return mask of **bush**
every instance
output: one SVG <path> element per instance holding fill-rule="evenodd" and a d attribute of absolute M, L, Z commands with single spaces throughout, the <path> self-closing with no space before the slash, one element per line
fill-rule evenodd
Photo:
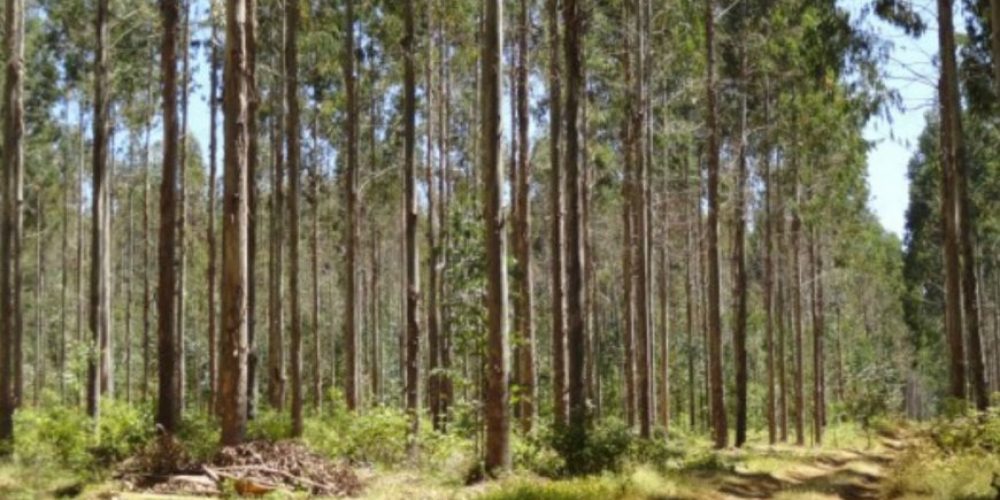
<path fill-rule="evenodd" d="M 292 424 L 289 412 L 281 412 L 269 408 L 257 413 L 253 420 L 249 420 L 247 426 L 247 438 L 250 440 L 256 440 L 275 441 L 289 438 L 292 433 Z"/>
<path fill-rule="evenodd" d="M 306 420 L 304 427 L 304 441 L 322 453 L 333 458 L 346 458 L 358 462 L 372 462 L 390 465 L 400 463 L 406 458 L 409 421 L 405 413 L 394 408 L 381 407 L 369 410 L 363 417 L 344 411 L 335 411 L 331 416 Z"/>
<path fill-rule="evenodd" d="M 929 436 L 941 451 L 951 454 L 969 451 L 980 451 L 1000 454 L 1000 409 L 993 408 L 985 412 L 971 412 L 962 417 L 950 419 L 945 418 L 936 420 L 931 426 L 928 431 Z"/>
<path fill-rule="evenodd" d="M 46 408 L 23 408 L 15 413 L 15 457 L 27 464 L 55 463 L 72 470 L 83 471 L 110 464 L 130 456 L 145 444 L 153 433 L 147 407 L 135 407 L 111 399 L 102 401 L 101 416 L 96 434 L 91 419 L 77 408 L 57 404 Z"/>
<path fill-rule="evenodd" d="M 184 451 L 191 460 L 200 462 L 207 461 L 213 457 L 218 450 L 220 439 L 220 429 L 216 418 L 202 411 L 187 412 L 181 423 L 176 436 Z"/>

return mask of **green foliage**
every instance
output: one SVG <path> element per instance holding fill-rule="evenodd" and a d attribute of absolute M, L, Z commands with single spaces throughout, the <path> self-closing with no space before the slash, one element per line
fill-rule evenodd
<path fill-rule="evenodd" d="M 583 436 L 569 428 L 555 431 L 552 436 L 552 446 L 565 458 L 565 465 L 562 472 L 569 475 L 584 475 L 607 471 L 619 471 L 624 464 L 634 438 L 632 432 L 624 422 L 611 418 L 596 424 Z"/>
<path fill-rule="evenodd" d="M 928 431 L 930 438 L 942 452 L 949 454 L 971 451 L 976 451 L 993 454 L 1000 454 L 1000 409 L 992 408 L 986 412 L 969 412 L 964 416 L 956 418 L 941 418 L 934 421 Z"/>
<path fill-rule="evenodd" d="M 104 400 L 102 404 L 102 413 L 98 431 L 96 435 L 92 420 L 77 408 L 55 405 L 42 408 L 25 408 L 15 413 L 15 455 L 18 460 L 30 464 L 55 463 L 72 470 L 85 471 L 110 464 L 128 457 L 144 445 L 152 434 L 151 417 L 144 407 L 132 406 L 113 400 Z"/>
<path fill-rule="evenodd" d="M 367 411 L 363 417 L 346 411 L 335 411 L 332 415 L 321 418 L 306 420 L 304 427 L 303 439 L 321 453 L 333 458 L 346 458 L 352 461 L 393 465 L 404 461 L 407 452 L 409 421 L 407 416 L 402 410 L 386 407 L 379 407 Z"/>
<path fill-rule="evenodd" d="M 285 411 L 279 411 L 269 408 L 258 413 L 254 419 L 249 421 L 247 427 L 247 438 L 251 440 L 262 440 L 273 441 L 285 439 L 291 436 L 292 424 L 289 412 Z"/>
<path fill-rule="evenodd" d="M 185 452 L 192 460 L 203 461 L 212 457 L 218 449 L 220 438 L 220 433 L 217 420 L 213 416 L 201 411 L 188 412 L 185 416 L 178 431 L 177 436 Z"/>

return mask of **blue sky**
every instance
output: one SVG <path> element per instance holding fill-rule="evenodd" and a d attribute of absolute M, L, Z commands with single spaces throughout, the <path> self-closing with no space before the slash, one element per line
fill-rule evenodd
<path fill-rule="evenodd" d="M 869 206 L 886 229 L 902 237 L 904 229 L 904 220 L 908 197 L 907 164 L 914 150 L 918 137 L 924 126 L 924 115 L 934 103 L 936 70 L 935 59 L 937 52 L 934 0 L 914 0 L 917 10 L 928 25 L 928 31 L 921 37 L 916 39 L 906 36 L 902 31 L 883 22 L 872 15 L 860 16 L 864 7 L 871 4 L 873 0 L 838 0 L 840 5 L 851 13 L 853 19 L 863 19 L 863 25 L 891 43 L 890 56 L 885 68 L 888 85 L 900 93 L 903 108 L 891 110 L 889 120 L 881 117 L 872 120 L 865 129 L 865 138 L 874 144 L 868 156 L 868 177 L 870 192 Z M 190 101 L 190 128 L 204 148 L 208 145 L 209 125 L 206 92 L 208 78 L 207 63 L 198 60 L 193 77 L 200 84 Z M 201 19 L 205 15 L 206 3 L 196 0 L 193 5 L 192 19 Z M 221 116 L 218 130 L 221 135 Z"/>
<path fill-rule="evenodd" d="M 916 9 L 929 27 L 922 37 L 914 39 L 871 15 L 864 19 L 864 25 L 891 43 L 890 58 L 885 68 L 888 85 L 900 93 L 903 109 L 892 109 L 889 121 L 881 117 L 870 122 L 865 130 L 865 137 L 875 144 L 868 157 L 868 178 L 871 191 L 869 205 L 886 229 L 902 237 L 905 223 L 904 219 L 908 198 L 907 164 L 916 146 L 917 139 L 924 126 L 924 115 L 934 105 L 937 45 L 934 2 L 928 0 L 915 0 Z M 872 0 L 841 0 L 840 4 L 856 18 L 864 5 L 870 4 Z"/>

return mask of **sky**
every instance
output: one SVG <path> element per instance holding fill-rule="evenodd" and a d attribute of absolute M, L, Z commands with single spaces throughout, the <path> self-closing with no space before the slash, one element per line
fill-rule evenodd
<path fill-rule="evenodd" d="M 892 109 L 888 120 L 882 117 L 872 120 L 865 129 L 864 136 L 874 145 L 868 156 L 868 178 L 870 189 L 869 206 L 884 227 L 899 236 L 903 237 L 908 194 L 907 165 L 915 150 L 918 137 L 924 127 L 924 115 L 934 105 L 937 49 L 935 14 L 933 3 L 929 0 L 915 0 L 916 8 L 928 27 L 923 36 L 914 39 L 870 14 L 863 21 L 863 25 L 891 43 L 889 59 L 885 66 L 886 84 L 899 92 L 902 102 L 902 109 Z M 840 0 L 840 4 L 852 14 L 852 18 L 859 18 L 864 5 L 870 4 L 872 0 Z"/>
<path fill-rule="evenodd" d="M 908 202 L 907 165 L 914 152 L 918 137 L 924 126 L 924 115 L 934 103 L 937 47 L 934 1 L 930 0 L 913 0 L 917 10 L 928 26 L 924 35 L 916 39 L 907 36 L 900 30 L 885 23 L 872 14 L 863 15 L 866 6 L 871 4 L 873 0 L 838 0 L 840 6 L 850 12 L 852 19 L 860 20 L 864 27 L 890 43 L 889 58 L 885 66 L 886 84 L 899 92 L 903 108 L 890 110 L 889 118 L 879 117 L 872 120 L 864 131 L 864 137 L 874 145 L 867 158 L 868 181 L 870 188 L 869 208 L 874 212 L 885 229 L 902 238 L 904 234 L 905 212 Z M 191 132 L 199 141 L 203 149 L 207 147 L 209 134 L 209 116 L 206 92 L 208 72 L 203 56 L 198 53 L 193 78 L 199 84 L 190 101 Z M 201 19 L 205 14 L 206 2 L 195 1 L 192 19 Z M 222 127 L 220 113 L 219 134 Z M 960 22 L 955 29 L 962 29 Z"/>

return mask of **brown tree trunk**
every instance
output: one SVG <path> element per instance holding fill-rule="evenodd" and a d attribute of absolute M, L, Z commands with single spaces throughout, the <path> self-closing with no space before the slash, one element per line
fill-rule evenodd
<path fill-rule="evenodd" d="M 939 80 L 939 111 L 941 118 L 940 135 L 941 168 L 943 177 L 941 185 L 941 208 L 945 285 L 945 330 L 950 352 L 950 396 L 959 400 L 966 400 L 966 363 L 962 333 L 962 321 L 960 279 L 960 245 L 958 239 L 957 186 L 959 179 L 959 164 L 962 159 L 960 134 L 959 101 L 957 82 L 957 65 L 955 59 L 955 45 L 952 6 L 952 0 L 937 0 L 939 51 L 941 55 L 941 74 Z"/>
<path fill-rule="evenodd" d="M 142 345 L 143 369 L 143 379 L 141 391 L 141 400 L 145 403 L 147 399 L 147 393 L 149 389 L 150 345 L 149 339 L 150 321 L 150 307 L 151 301 L 149 273 L 150 255 L 149 249 L 152 238 L 149 221 L 149 209 L 150 191 L 149 186 L 150 158 L 150 139 L 152 124 L 152 110 L 146 116 L 147 121 L 144 131 L 143 158 L 143 171 L 142 175 L 143 189 L 143 228 L 142 232 L 144 236 L 142 243 L 143 295 L 143 322 Z M 153 89 L 151 84 L 148 88 L 148 103 L 151 107 L 153 100 Z"/>
<path fill-rule="evenodd" d="M 221 297 L 220 390 L 221 441 L 223 445 L 237 445 L 243 440 L 247 418 L 247 279 L 248 174 L 248 96 L 249 92 L 247 58 L 247 24 L 254 22 L 248 19 L 248 1 L 235 0 L 226 3 L 226 52 L 223 95 L 225 160 L 223 211 L 223 249 L 220 293 Z"/>
<path fill-rule="evenodd" d="M 97 420 L 99 416 L 100 396 L 113 394 L 111 371 L 110 332 L 111 322 L 110 299 L 110 223 L 108 159 L 108 126 L 110 107 L 108 92 L 109 80 L 109 69 L 107 44 L 108 30 L 107 22 L 109 14 L 108 0 L 98 0 L 96 12 L 95 86 L 92 161 L 93 171 L 92 192 L 91 196 L 93 225 L 91 233 L 91 250 L 93 258 L 91 265 L 89 326 L 96 355 L 90 359 L 88 366 L 88 385 L 87 414 Z"/>
<path fill-rule="evenodd" d="M 740 79 L 741 93 L 739 125 L 737 133 L 738 149 L 736 180 L 733 199 L 734 212 L 733 217 L 733 234 L 732 267 L 734 281 L 733 286 L 733 342 L 735 358 L 736 421 L 735 446 L 740 447 L 746 442 L 747 428 L 747 385 L 748 381 L 747 364 L 747 278 L 745 248 L 746 218 L 746 206 L 745 195 L 747 180 L 747 116 L 746 59 L 745 50 L 741 48 L 741 72 Z"/>
<path fill-rule="evenodd" d="M 661 334 L 660 349 L 661 371 L 660 402 L 661 422 L 664 427 L 665 431 L 669 432 L 671 411 L 670 396 L 670 365 L 669 361 L 670 345 L 670 317 L 668 293 L 670 286 L 670 266 L 669 268 L 667 229 L 664 227 L 664 238 L 659 249 L 660 265 L 660 277 L 658 291 L 659 298 Z"/>
<path fill-rule="evenodd" d="M 426 79 L 425 126 L 425 174 L 427 205 L 428 288 L 427 293 L 427 345 L 428 349 L 427 392 L 432 425 L 437 430 L 443 430 L 443 416 L 441 409 L 440 341 L 440 312 L 438 292 L 439 267 L 438 263 L 437 228 L 433 161 L 434 115 L 434 100 L 444 98 L 440 93 L 435 95 L 433 60 L 434 56 L 432 39 L 426 42 L 425 75 Z M 429 33 L 433 35 L 435 28 L 430 9 L 427 10 Z"/>
<path fill-rule="evenodd" d="M 816 445 L 821 444 L 825 410 L 823 351 L 824 331 L 822 276 L 822 257 L 818 230 L 813 228 L 808 249 L 809 253 L 811 274 L 810 279 L 812 293 L 813 357 L 813 438 Z"/>
<path fill-rule="evenodd" d="M 546 9 L 549 51 L 548 82 L 549 106 L 551 181 L 550 198 L 552 219 L 551 236 L 551 269 L 552 291 L 551 295 L 552 321 L 553 379 L 554 417 L 556 428 L 565 425 L 567 420 L 566 379 L 566 363 L 564 265 L 563 190 L 564 185 L 563 180 L 560 142 L 562 137 L 562 98 L 560 74 L 558 0 L 546 0 Z"/>
<path fill-rule="evenodd" d="M 707 223 L 708 295 L 709 366 L 710 396 L 710 405 L 712 416 L 714 444 L 717 449 L 725 448 L 728 440 L 726 416 L 725 412 L 722 375 L 722 351 L 720 315 L 718 227 L 719 195 L 718 191 L 720 159 L 715 79 L 714 15 L 713 0 L 706 0 L 706 8 L 707 82 L 708 160 L 708 212 Z"/>
<path fill-rule="evenodd" d="M 347 98 L 346 142 L 347 148 L 346 179 L 348 220 L 347 227 L 347 254 L 345 286 L 347 287 L 345 304 L 346 312 L 345 339 L 345 392 L 348 409 L 355 410 L 360 404 L 359 377 L 360 379 L 358 344 L 358 269 L 361 263 L 358 257 L 359 235 L 359 203 L 356 135 L 358 118 L 355 91 L 354 32 L 354 22 L 353 0 L 347 0 L 345 7 L 345 29 L 346 33 L 343 57 L 344 87 Z"/>
<path fill-rule="evenodd" d="M 484 3 L 485 15 L 480 51 L 482 77 L 480 105 L 481 109 L 481 167 L 484 189 L 483 194 L 486 229 L 486 256 L 487 290 L 486 303 L 488 324 L 486 368 L 485 421 L 485 471 L 491 476 L 509 468 L 511 464 L 509 435 L 510 423 L 508 408 L 508 375 L 507 288 L 505 222 L 502 209 L 503 169 L 501 158 L 501 145 L 502 43 L 502 9 L 500 0 L 490 0 Z"/>
<path fill-rule="evenodd" d="M 166 0 L 160 3 L 163 26 L 163 34 L 161 49 L 161 79 L 163 83 L 163 161 L 160 200 L 160 229 L 158 256 L 159 275 L 157 297 L 159 390 L 156 423 L 169 433 L 175 433 L 180 423 L 180 405 L 176 400 L 178 384 L 174 367 L 177 355 L 174 332 L 175 312 L 175 270 L 176 192 L 178 161 L 177 153 L 179 138 L 177 119 L 177 70 L 176 51 L 179 20 L 179 0 Z"/>
<path fill-rule="evenodd" d="M 530 187 L 532 172 L 529 155 L 528 69 L 529 6 L 527 0 L 519 0 L 516 75 L 515 81 L 517 98 L 517 158 L 515 214 L 514 247 L 516 262 L 516 280 L 518 291 L 515 296 L 515 329 L 517 337 L 515 357 L 519 366 L 515 376 L 518 387 L 518 402 L 521 427 L 523 432 L 530 432 L 533 426 L 536 394 L 534 361 L 535 349 L 533 279 L 531 256 L 531 222 Z"/>
<path fill-rule="evenodd" d="M 771 215 L 776 218 L 775 234 L 776 250 L 773 254 L 775 265 L 773 276 L 777 278 L 774 303 L 778 332 L 778 337 L 776 351 L 777 364 L 778 404 L 779 438 L 781 442 L 788 442 L 788 392 L 786 372 L 786 319 L 789 308 L 785 302 L 785 293 L 787 280 L 785 244 L 785 207 L 782 187 L 780 183 L 774 187 L 776 198 L 774 205 L 778 209 Z M 776 168 L 780 166 L 781 161 L 776 161 Z"/>
<path fill-rule="evenodd" d="M 801 224 L 799 213 L 801 209 L 800 187 L 798 173 L 797 157 L 792 159 L 792 175 L 794 179 L 795 205 L 792 209 L 790 258 L 792 262 L 792 291 L 795 345 L 794 360 L 794 396 L 795 418 L 796 444 L 802 446 L 805 442 L 804 428 L 805 422 L 803 353 L 804 349 L 803 338 L 802 287 L 801 254 L 800 250 Z"/>
<path fill-rule="evenodd" d="M 769 143 L 763 150 L 762 164 L 764 183 L 764 252 L 763 297 L 763 305 L 765 312 L 765 334 L 767 393 L 765 414 L 767 419 L 768 433 L 768 443 L 773 446 L 776 442 L 775 393 L 775 379 L 774 314 L 773 293 L 774 271 L 773 241 L 774 225 L 772 207 L 773 176 L 771 165 L 772 154 Z M 768 93 L 763 101 L 764 109 L 764 123 L 770 124 L 769 106 L 770 98 L 768 85 Z"/>
<path fill-rule="evenodd" d="M 188 136 L 188 106 L 190 82 L 189 50 L 190 44 L 190 2 L 185 0 L 182 4 L 181 45 L 181 90 L 180 103 L 181 123 L 179 153 L 179 188 L 177 202 L 179 206 L 177 214 L 177 253 L 176 290 L 177 318 L 175 322 L 176 335 L 175 346 L 177 350 L 177 362 L 174 367 L 177 373 L 178 387 L 177 401 L 182 413 L 186 404 L 187 385 L 186 320 L 187 314 L 186 310 L 187 220 L 187 184 L 186 177 L 188 158 L 187 152 Z"/>
<path fill-rule="evenodd" d="M 20 262 L 16 260 L 17 234 L 15 224 L 21 196 L 19 178 L 23 168 L 23 105 L 22 101 L 24 37 L 22 0 L 5 0 L 4 46 L 8 59 L 6 66 L 4 89 L 3 114 L 4 129 L 2 190 L 3 216 L 0 232 L 0 330 L 0 455 L 8 456 L 13 453 L 14 428 L 13 421 L 14 408 L 13 389 L 12 342 L 17 337 L 15 317 L 14 288 L 15 278 L 20 272 Z"/>
<path fill-rule="evenodd" d="M 301 310 L 299 300 L 299 230 L 300 160 L 300 118 L 298 88 L 298 52 L 297 43 L 300 12 L 298 1 L 286 1 L 284 11 L 285 33 L 284 47 L 285 53 L 284 64 L 286 109 L 287 107 L 286 137 L 289 183 L 288 214 L 289 236 L 289 265 L 288 288 L 290 299 L 290 355 L 292 393 L 291 410 L 293 437 L 301 436 L 303 428 L 303 415 L 301 335 Z"/>
<path fill-rule="evenodd" d="M 208 406 L 210 413 L 216 410 L 217 385 L 216 290 L 216 246 L 215 233 L 216 205 L 217 151 L 218 147 L 217 134 L 218 82 L 219 58 L 217 41 L 217 26 L 214 8 L 215 4 L 212 4 L 211 21 L 210 56 L 210 82 L 209 97 L 210 119 L 209 156 L 209 176 L 208 180 L 207 209 L 208 218 L 206 235 L 208 258 L 206 278 L 207 283 L 209 374 L 209 399 Z"/>
<path fill-rule="evenodd" d="M 416 41 L 413 0 L 405 0 L 405 27 L 404 48 L 405 52 L 404 77 L 404 138 L 405 216 L 404 222 L 405 234 L 406 308 L 406 377 L 405 392 L 406 408 L 411 420 L 410 433 L 414 437 L 419 429 L 419 373 L 420 339 L 419 311 L 420 293 L 417 240 L 418 210 L 416 199 L 416 187 L 417 177 L 415 161 L 415 149 L 416 77 L 415 73 Z"/>
<path fill-rule="evenodd" d="M 579 133 L 578 126 L 579 96 L 582 82 L 580 50 L 583 36 L 583 14 L 577 0 L 564 0 L 562 7 L 562 17 L 565 34 L 563 41 L 567 80 L 565 115 L 566 134 L 565 167 L 567 183 L 567 202 L 568 206 L 566 240 L 568 251 L 566 255 L 567 297 L 567 324 L 566 339 L 567 343 L 569 431 L 576 453 L 584 449 L 588 416 L 586 401 L 584 371 L 586 362 L 584 349 L 585 323 L 583 307 L 584 301 L 581 183 L 582 177 L 579 166 Z"/>
<path fill-rule="evenodd" d="M 268 312 L 268 385 L 267 389 L 268 403 L 272 408 L 280 411 L 284 408 L 286 379 L 284 344 L 284 331 L 285 325 L 283 295 L 284 254 L 286 221 L 285 216 L 285 152 L 282 119 L 285 112 L 284 89 L 282 85 L 279 89 L 272 90 L 272 103 L 276 111 L 270 125 L 272 156 L 272 183 L 269 220 L 270 231 L 269 238 L 270 246 L 268 258 L 270 263 L 268 286 L 269 295 Z"/>
<path fill-rule="evenodd" d="M 256 280 L 258 202 L 259 196 L 257 182 L 258 154 L 257 115 L 260 102 L 256 75 L 257 41 L 257 8 L 258 0 L 246 0 L 246 47 L 248 103 L 248 117 L 247 130 L 248 138 L 247 187 L 248 210 L 247 253 L 247 307 L 248 311 L 247 326 L 247 382 L 245 387 L 248 418 L 254 418 L 256 407 L 258 379 L 257 375 L 258 355 L 256 344 Z"/>
<path fill-rule="evenodd" d="M 323 396 L 323 383 L 321 374 L 320 291 L 319 280 L 320 276 L 319 257 L 319 184 L 321 176 L 321 165 L 319 157 L 318 130 L 318 113 L 313 113 L 311 126 L 312 148 L 312 166 L 310 184 L 311 220 L 310 251 L 312 282 L 312 315 L 311 319 L 313 343 L 312 358 L 312 379 L 311 387 L 313 408 L 318 415 L 321 409 Z M 373 340 L 377 343 L 377 336 Z"/>
<path fill-rule="evenodd" d="M 635 142 L 636 128 L 634 124 L 634 99 L 627 89 L 626 94 L 627 98 L 622 122 L 623 162 L 622 203 L 623 232 L 622 243 L 622 269 L 624 330 L 622 334 L 624 342 L 624 350 L 625 406 L 626 420 L 630 428 L 635 426 L 638 412 L 637 408 L 636 343 L 635 272 L 635 207 L 636 200 L 635 157 L 636 151 Z M 625 47 L 622 58 L 623 74 L 627 85 L 632 85 L 631 36 L 627 36 L 624 41 Z"/>

